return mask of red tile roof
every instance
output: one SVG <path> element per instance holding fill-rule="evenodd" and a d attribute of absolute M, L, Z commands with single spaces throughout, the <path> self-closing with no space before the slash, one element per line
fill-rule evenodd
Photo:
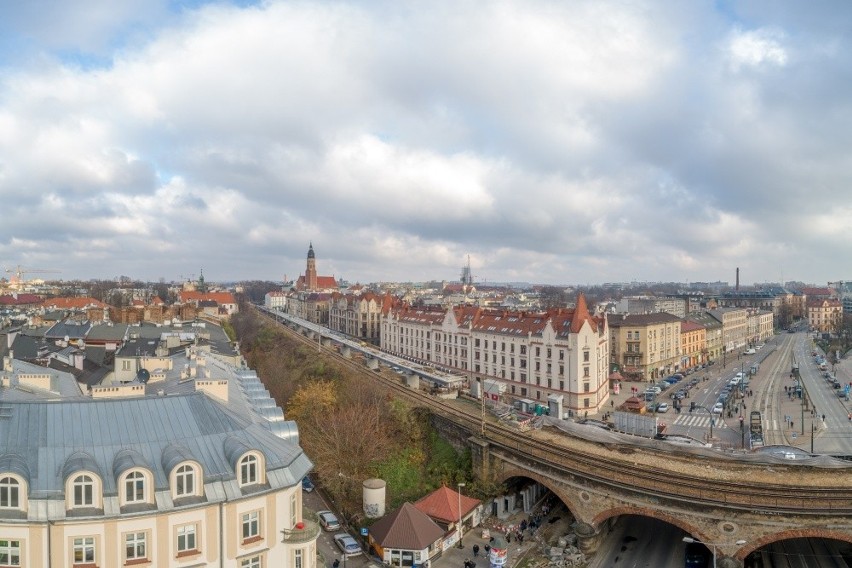
<path fill-rule="evenodd" d="M 418 501 L 413 505 L 418 509 L 433 519 L 446 523 L 450 523 L 457 522 L 460 517 L 459 510 L 459 500 L 461 504 L 461 516 L 465 516 L 480 504 L 480 500 L 463 495 L 445 486 L 442 486 Z"/>
<path fill-rule="evenodd" d="M 683 320 L 681 323 L 681 332 L 687 332 L 700 330 L 704 329 L 704 327 L 694 322 L 687 320 Z"/>
<path fill-rule="evenodd" d="M 60 297 L 47 300 L 43 304 L 45 308 L 61 310 L 66 309 L 81 309 L 91 307 L 108 308 L 108 305 L 93 298 L 89 297 L 70 297 L 64 298 Z"/>
<path fill-rule="evenodd" d="M 231 292 L 209 292 L 187 291 L 180 291 L 180 298 L 181 302 L 190 302 L 213 301 L 219 304 L 236 304 L 236 300 Z"/>
<path fill-rule="evenodd" d="M 0 296 L 0 305 L 19 305 L 40 304 L 44 301 L 40 296 L 32 294 L 17 294 L 15 295 L 6 295 Z"/>

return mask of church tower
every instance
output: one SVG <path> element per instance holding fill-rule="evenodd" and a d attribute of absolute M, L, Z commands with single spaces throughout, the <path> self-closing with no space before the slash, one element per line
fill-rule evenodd
<path fill-rule="evenodd" d="M 307 255 L 307 262 L 305 276 L 305 285 L 308 290 L 313 290 L 317 289 L 317 276 L 315 255 L 311 241 Z"/>

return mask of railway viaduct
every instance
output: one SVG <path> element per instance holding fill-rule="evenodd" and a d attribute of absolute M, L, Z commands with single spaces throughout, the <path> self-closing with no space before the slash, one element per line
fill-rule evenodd
<path fill-rule="evenodd" d="M 852 543 L 852 467 L 827 458 L 794 461 L 757 457 L 746 459 L 707 449 L 688 449 L 662 442 L 598 441 L 548 428 L 523 432 L 479 415 L 479 404 L 441 400 L 405 386 L 396 375 L 391 379 L 378 372 L 369 375 L 383 378 L 394 391 L 414 405 L 428 407 L 436 430 L 457 447 L 471 449 L 475 476 L 500 483 L 519 478 L 533 479 L 553 492 L 573 514 L 580 547 L 586 552 L 594 552 L 609 528 L 620 515 L 637 515 L 660 519 L 678 527 L 702 542 L 717 543 L 719 568 L 741 568 L 747 555 L 767 544 L 784 539 L 810 537 L 835 539 Z M 336 342 L 322 340 L 328 354 L 362 371 L 364 365 L 338 353 Z M 298 333 L 318 340 L 313 332 L 290 325 Z"/>
<path fill-rule="evenodd" d="M 456 412 L 433 409 L 433 423 L 446 439 L 468 446 L 472 453 L 474 470 L 481 478 L 502 483 L 517 478 L 529 478 L 542 484 L 560 498 L 576 519 L 575 529 L 580 547 L 586 552 L 594 552 L 611 524 L 621 515 L 629 514 L 656 518 L 676 526 L 703 542 L 718 543 L 719 567 L 740 568 L 748 554 L 772 542 L 790 538 L 821 537 L 852 542 L 852 468 L 790 462 L 746 461 L 709 450 L 693 453 L 661 442 L 656 444 L 603 443 L 541 429 L 522 432 L 489 424 L 484 438 L 476 425 Z"/>

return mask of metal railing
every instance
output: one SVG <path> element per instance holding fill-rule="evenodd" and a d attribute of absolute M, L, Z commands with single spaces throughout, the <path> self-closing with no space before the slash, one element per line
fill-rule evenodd
<path fill-rule="evenodd" d="M 293 544 L 308 542 L 317 538 L 321 530 L 316 514 L 307 509 L 303 508 L 302 521 L 298 522 L 293 528 L 281 530 L 283 537 L 282 542 Z"/>

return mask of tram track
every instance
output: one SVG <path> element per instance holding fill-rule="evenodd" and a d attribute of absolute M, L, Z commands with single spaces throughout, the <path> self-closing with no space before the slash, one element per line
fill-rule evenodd
<path fill-rule="evenodd" d="M 842 481 L 849 475 L 801 465 L 773 465 L 726 461 L 723 466 L 707 463 L 705 457 L 689 457 L 673 452 L 662 460 L 647 449 L 628 445 L 596 443 L 566 434 L 545 436 L 540 432 L 533 431 L 521 432 L 490 419 L 486 426 L 486 440 L 493 448 L 508 451 L 539 463 L 620 491 L 648 494 L 675 501 L 771 514 L 786 514 L 844 516 L 852 515 L 852 488 Z M 474 436 L 479 436 L 482 422 L 479 410 L 453 404 L 404 385 L 397 376 L 368 370 L 358 361 L 344 356 L 335 349 L 323 346 L 258 309 L 259 314 L 279 325 L 293 338 L 320 351 L 345 367 L 379 382 L 390 391 L 415 405 L 428 407 L 431 412 L 464 428 Z M 707 471 L 705 476 L 683 473 L 678 467 Z M 785 360 L 789 350 L 786 345 L 773 368 Z M 768 398 L 763 400 L 763 412 L 773 409 Z M 765 478 L 788 480 L 782 483 Z M 736 477 L 734 482 L 725 477 Z M 804 467 L 809 473 L 803 476 Z"/>

